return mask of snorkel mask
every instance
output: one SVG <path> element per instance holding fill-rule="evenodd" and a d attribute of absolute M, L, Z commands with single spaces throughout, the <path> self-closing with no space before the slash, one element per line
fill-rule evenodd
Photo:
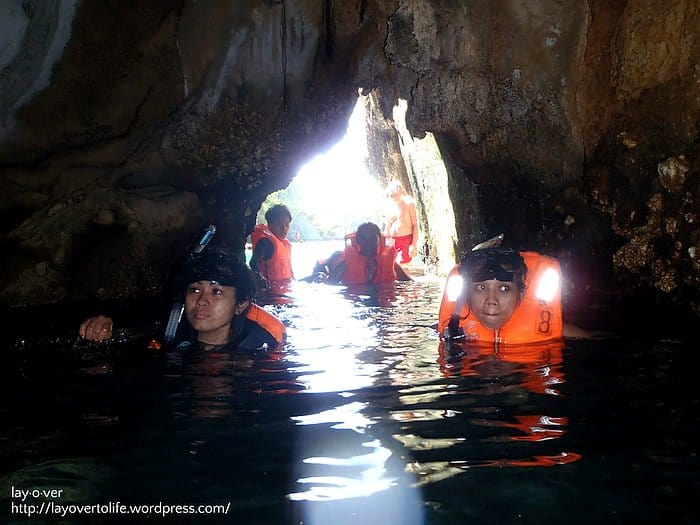
<path fill-rule="evenodd" d="M 524 288 L 524 282 L 527 269 L 523 259 L 517 251 L 503 248 L 488 248 L 479 250 L 467 252 L 459 266 L 459 272 L 451 277 L 447 284 L 447 296 L 449 301 L 456 301 L 466 290 L 467 283 L 494 280 L 514 283 L 522 295 Z M 462 298 L 466 301 L 466 297 Z"/>
<path fill-rule="evenodd" d="M 527 270 L 524 260 L 518 252 L 507 248 L 488 248 L 484 249 L 468 252 L 460 264 L 460 274 L 471 282 L 477 282 L 491 280 L 497 280 L 507 282 L 513 282 L 521 293 L 524 289 L 524 281 Z"/>
<path fill-rule="evenodd" d="M 251 299 L 255 294 L 255 284 L 254 277 L 250 269 L 233 255 L 223 251 L 210 251 L 193 254 L 180 275 L 180 282 L 182 289 L 189 283 L 200 281 L 209 281 L 224 286 L 231 286 L 236 288 L 236 296 L 239 301 Z"/>

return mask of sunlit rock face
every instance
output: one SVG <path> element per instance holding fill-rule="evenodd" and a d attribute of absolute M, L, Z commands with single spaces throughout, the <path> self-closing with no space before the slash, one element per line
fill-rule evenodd
<path fill-rule="evenodd" d="M 314 0 L 245 2 L 120 2 L 117 8 L 102 2 L 56 2 L 11 2 L 0 7 L 0 187 L 4 190 L 1 299 L 4 304 L 33 304 L 85 297 L 126 298 L 159 291 L 168 269 L 203 225 L 217 223 L 217 241 L 240 250 L 265 195 L 288 184 L 301 164 L 342 136 L 359 90 L 371 94 L 381 118 L 370 120 L 371 164 L 382 182 L 395 175 L 411 183 L 433 253 L 453 258 L 483 239 L 500 232 L 513 247 L 542 250 L 562 259 L 570 298 L 609 286 L 657 289 L 658 298 L 678 301 L 699 313 L 700 267 L 698 260 L 698 99 L 700 5 L 692 0 L 669 3 L 661 0 L 564 2 L 520 0 L 428 3 L 420 0 L 324 2 Z M 445 165 L 443 178 L 429 179 L 426 168 L 413 169 L 406 143 L 433 136 Z M 433 192 L 446 193 L 455 218 L 452 232 L 431 224 L 442 202 Z M 405 129 L 392 123 L 399 99 L 407 100 Z"/>

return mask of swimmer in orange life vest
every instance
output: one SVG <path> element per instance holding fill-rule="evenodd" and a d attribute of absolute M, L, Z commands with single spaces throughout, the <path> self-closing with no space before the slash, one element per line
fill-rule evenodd
<path fill-rule="evenodd" d="M 249 350 L 265 349 L 272 350 L 283 344 L 286 331 L 285 326 L 274 316 L 252 302 L 255 291 L 255 280 L 251 271 L 245 264 L 230 253 L 219 250 L 193 254 L 177 277 L 178 288 L 182 290 L 185 316 L 178 329 L 175 347 L 180 348 L 194 344 L 209 348 L 237 348 Z M 113 327 L 112 318 L 102 315 L 85 319 L 79 330 L 80 336 L 90 341 L 106 341 L 112 337 Z"/>
<path fill-rule="evenodd" d="M 373 285 L 392 284 L 397 280 L 412 280 L 396 261 L 396 252 L 393 247 L 387 246 L 385 238 L 381 234 L 378 226 L 370 221 L 359 226 L 356 232 L 346 236 L 346 246 L 344 251 L 335 252 L 327 259 L 316 264 L 312 275 L 303 280 L 351 285 Z"/>
<path fill-rule="evenodd" d="M 249 264 L 250 268 L 254 271 L 263 288 L 268 288 L 272 284 L 288 283 L 293 277 L 291 261 L 291 244 L 287 238 L 292 219 L 290 211 L 286 206 L 279 204 L 271 207 L 265 214 L 267 225 L 257 224 L 251 235 L 253 252 Z"/>
<path fill-rule="evenodd" d="M 516 385 L 536 394 L 559 395 L 558 387 L 565 381 L 562 371 L 564 336 L 561 308 L 561 268 L 555 259 L 532 252 L 519 252 L 508 249 L 490 247 L 469 252 L 449 275 L 440 309 L 438 328 L 442 339 L 438 348 L 440 369 L 446 376 L 476 376 L 496 379 L 501 376 L 517 373 L 520 378 Z M 518 431 L 509 438 L 514 441 L 539 441 L 557 438 L 566 432 L 567 419 L 540 414 L 514 414 L 514 421 L 503 425 Z M 548 466 L 578 461 L 582 456 L 574 451 L 552 456 L 537 456 L 528 462 L 527 466 Z M 501 385 L 497 379 L 494 384 Z"/>
<path fill-rule="evenodd" d="M 519 252 L 503 248 L 488 248 L 469 252 L 464 258 L 449 274 L 439 313 L 438 329 L 442 339 L 448 341 L 484 342 L 500 344 L 520 344 L 544 342 L 563 338 L 563 325 L 561 303 L 561 273 L 559 264 L 555 259 L 532 252 Z"/>

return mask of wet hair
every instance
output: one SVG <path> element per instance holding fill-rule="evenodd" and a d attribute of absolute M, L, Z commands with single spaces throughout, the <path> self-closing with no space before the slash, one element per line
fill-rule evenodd
<path fill-rule="evenodd" d="M 471 282 L 479 282 L 489 280 L 496 280 L 514 283 L 521 294 L 523 293 L 527 267 L 521 255 L 515 250 L 497 247 L 467 252 L 460 264 L 460 273 Z"/>
<path fill-rule="evenodd" d="M 178 280 L 183 289 L 190 283 L 200 281 L 212 281 L 224 286 L 233 286 L 236 290 L 236 297 L 238 301 L 244 301 L 252 299 L 255 295 L 256 287 L 254 274 L 246 264 L 231 253 L 224 250 L 211 250 L 196 254 L 192 254 L 184 267 Z"/>
<path fill-rule="evenodd" d="M 276 222 L 285 217 L 292 221 L 292 216 L 290 210 L 286 206 L 281 204 L 277 204 L 268 209 L 265 214 L 265 219 L 268 225 Z"/>
<path fill-rule="evenodd" d="M 375 224 L 371 222 L 366 222 L 359 226 L 356 231 L 355 237 L 357 244 L 364 255 L 371 255 L 375 254 L 378 247 L 378 243 L 381 237 L 381 233 L 379 227 Z M 377 244 L 374 248 L 374 253 L 366 254 L 363 249 L 367 244 L 370 241 L 374 242 L 376 238 Z"/>

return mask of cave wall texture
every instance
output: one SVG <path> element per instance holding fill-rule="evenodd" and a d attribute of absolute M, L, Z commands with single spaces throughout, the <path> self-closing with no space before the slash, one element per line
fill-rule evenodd
<path fill-rule="evenodd" d="M 3 251 L 0 257 L 0 301 L 5 305 L 44 304 L 84 298 L 125 299 L 160 290 L 173 262 L 202 227 L 213 221 L 229 248 L 241 249 L 263 199 L 271 192 L 286 186 L 303 162 L 342 137 L 359 90 L 371 97 L 369 164 L 382 182 L 395 175 L 410 183 L 429 234 L 426 247 L 445 260 L 444 240 L 431 224 L 442 211 L 431 181 L 406 164 L 406 131 L 417 140 L 431 134 L 442 155 L 454 222 L 454 254 L 500 231 L 514 248 L 537 249 L 560 258 L 567 278 L 567 296 L 583 298 L 588 292 L 623 289 L 632 299 L 636 290 L 660 302 L 674 302 L 700 314 L 698 175 L 699 53 L 700 4 L 695 0 L 487 0 L 431 2 L 420 0 L 249 0 L 245 1 L 77 0 L 15 0 L 0 5 L 0 177 Z M 393 109 L 406 100 L 405 131 L 394 125 Z"/>

